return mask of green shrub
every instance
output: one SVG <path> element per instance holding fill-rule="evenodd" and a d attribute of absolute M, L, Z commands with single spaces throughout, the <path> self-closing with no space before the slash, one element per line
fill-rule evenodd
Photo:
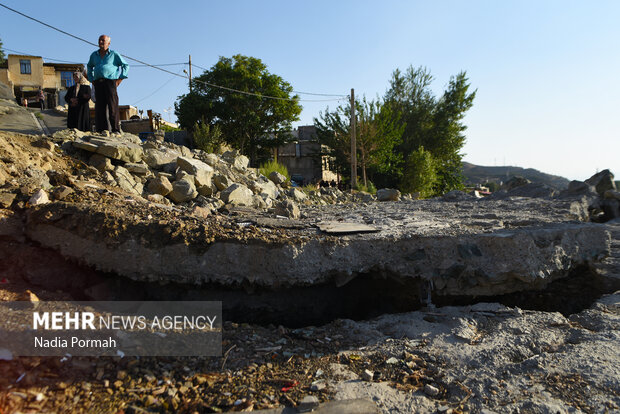
<path fill-rule="evenodd" d="M 435 193 L 434 187 L 438 180 L 436 162 L 433 158 L 430 152 L 426 151 L 421 145 L 417 150 L 412 152 L 408 157 L 401 186 L 401 191 L 408 193 L 420 192 L 420 198 L 427 198 L 432 197 Z"/>
<path fill-rule="evenodd" d="M 204 117 L 201 121 L 196 123 L 192 133 L 195 147 L 209 153 L 219 153 L 224 142 L 221 130 L 218 125 L 212 126 L 205 122 Z"/>
<path fill-rule="evenodd" d="M 43 119 L 43 115 L 39 112 L 34 112 L 35 117 L 41 120 Z"/>
<path fill-rule="evenodd" d="M 275 171 L 285 176 L 290 181 L 290 176 L 286 166 L 278 163 L 277 161 L 271 160 L 261 165 L 259 171 L 261 174 L 267 177 L 274 171 Z"/>
<path fill-rule="evenodd" d="M 376 194 L 377 189 L 376 188 L 374 184 L 369 180 L 368 179 L 366 187 L 362 183 L 358 183 L 356 189 L 357 191 L 361 191 L 372 194 Z"/>

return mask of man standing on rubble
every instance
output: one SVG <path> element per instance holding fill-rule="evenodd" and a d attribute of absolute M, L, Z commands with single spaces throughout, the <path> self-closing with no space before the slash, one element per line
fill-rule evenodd
<path fill-rule="evenodd" d="M 95 89 L 95 119 L 96 131 L 101 132 L 108 129 L 108 113 L 111 132 L 120 132 L 120 117 L 118 101 L 117 88 L 120 84 L 122 80 L 127 78 L 128 70 L 129 66 L 119 53 L 109 49 L 110 41 L 110 37 L 106 35 L 101 35 L 98 40 L 99 49 L 92 53 L 87 65 L 87 74 L 88 80 L 92 82 Z"/>

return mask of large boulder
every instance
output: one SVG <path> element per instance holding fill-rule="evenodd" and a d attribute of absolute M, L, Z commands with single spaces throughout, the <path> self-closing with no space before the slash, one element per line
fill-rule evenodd
<path fill-rule="evenodd" d="M 157 169 L 161 169 L 166 165 L 171 163 L 175 161 L 179 155 L 176 151 L 163 147 L 165 148 L 159 149 L 149 148 L 144 150 L 143 159 L 150 168 Z"/>
<path fill-rule="evenodd" d="M 220 193 L 220 197 L 223 202 L 227 204 L 231 204 L 237 206 L 253 206 L 253 192 L 248 188 L 242 184 L 234 183 Z"/>
<path fill-rule="evenodd" d="M 159 176 L 150 180 L 147 188 L 150 193 L 154 194 L 158 194 L 164 196 L 168 195 L 173 189 L 173 187 L 169 180 L 164 176 Z"/>
<path fill-rule="evenodd" d="M 136 181 L 131 174 L 127 169 L 121 166 L 116 166 L 112 173 L 118 186 L 124 190 L 130 193 L 137 195 L 141 195 L 143 191 L 143 187 L 142 183 Z"/>
<path fill-rule="evenodd" d="M 515 188 L 526 185 L 531 183 L 531 181 L 523 177 L 519 176 L 513 176 L 507 181 L 503 184 L 501 188 L 507 191 L 509 191 Z"/>
<path fill-rule="evenodd" d="M 382 189 L 377 190 L 376 196 L 378 201 L 399 201 L 400 199 L 401 194 L 399 190 L 395 189 L 384 188 Z"/>
<path fill-rule="evenodd" d="M 199 160 L 193 158 L 185 157 L 177 157 L 177 164 L 180 169 L 194 176 L 196 187 L 206 186 L 210 186 L 214 171 L 213 167 Z"/>
<path fill-rule="evenodd" d="M 250 182 L 250 187 L 255 194 L 261 195 L 265 195 L 270 198 L 275 199 L 279 197 L 279 191 L 277 186 L 273 182 L 269 180 L 265 177 L 261 175 L 258 180 Z"/>
<path fill-rule="evenodd" d="M 172 190 L 167 196 L 176 203 L 181 203 L 189 201 L 197 197 L 198 193 L 194 184 L 194 180 L 189 177 L 172 182 Z"/>
<path fill-rule="evenodd" d="M 89 142 L 94 145 L 98 145 L 96 152 L 107 157 L 125 162 L 139 162 L 142 160 L 143 154 L 142 148 L 138 145 L 130 142 L 123 142 L 110 139 L 100 138 L 91 138 Z"/>
<path fill-rule="evenodd" d="M 232 181 L 226 175 L 222 174 L 218 174 L 213 177 L 213 182 L 219 191 L 222 191 L 228 188 L 232 183 Z"/>
<path fill-rule="evenodd" d="M 617 190 L 614 180 L 614 175 L 607 169 L 594 175 L 585 181 L 585 183 L 595 187 L 596 191 L 599 195 L 603 196 L 607 190 Z"/>
<path fill-rule="evenodd" d="M 289 180 L 284 175 L 277 172 L 278 171 L 274 171 L 270 173 L 268 178 L 277 185 L 283 185 Z"/>
<path fill-rule="evenodd" d="M 102 173 L 106 171 L 113 171 L 114 167 L 111 162 L 110 158 L 107 157 L 100 154 L 94 153 L 89 159 L 89 164 L 95 168 Z"/>
<path fill-rule="evenodd" d="M 300 210 L 297 204 L 291 200 L 285 200 L 277 203 L 275 207 L 275 212 L 277 215 L 284 216 L 289 218 L 296 219 L 300 218 Z"/>
<path fill-rule="evenodd" d="M 559 197 L 576 197 L 587 196 L 591 197 L 597 195 L 595 188 L 593 186 L 581 181 L 575 180 L 569 182 L 568 187 L 560 192 Z"/>
<path fill-rule="evenodd" d="M 293 187 L 286 191 L 286 194 L 291 198 L 297 202 L 301 202 L 305 201 L 308 197 L 304 192 L 297 188 Z"/>
<path fill-rule="evenodd" d="M 227 151 L 222 154 L 222 159 L 238 170 L 245 170 L 249 164 L 249 160 L 246 156 L 242 155 L 236 150 L 230 150 L 232 151 Z"/>
<path fill-rule="evenodd" d="M 514 188 L 508 191 L 508 196 L 516 196 L 534 198 L 550 198 L 555 196 L 559 193 L 556 190 L 545 184 L 541 183 L 528 183 L 528 184 Z"/>

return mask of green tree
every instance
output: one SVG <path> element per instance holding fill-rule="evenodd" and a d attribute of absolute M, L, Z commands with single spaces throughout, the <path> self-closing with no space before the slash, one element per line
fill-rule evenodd
<path fill-rule="evenodd" d="M 192 133 L 194 143 L 197 148 L 209 153 L 219 153 L 222 145 L 224 143 L 221 131 L 218 125 L 214 125 L 212 126 L 205 122 L 204 117 L 200 121 L 195 124 Z"/>
<path fill-rule="evenodd" d="M 435 193 L 440 194 L 455 189 L 463 188 L 461 168 L 463 154 L 461 152 L 465 139 L 466 126 L 462 123 L 465 113 L 472 107 L 476 92 L 469 92 L 470 85 L 464 71 L 450 78 L 448 86 L 441 97 L 437 98 L 430 88 L 433 78 L 428 70 L 422 67 L 416 68 L 410 67 L 403 73 L 397 69 L 393 74 L 384 100 L 402 113 L 402 122 L 406 124 L 399 149 L 407 161 L 412 153 L 422 147 L 431 154 L 436 170 L 437 181 L 434 185 Z"/>
<path fill-rule="evenodd" d="M 0 64 L 4 63 L 6 61 L 6 57 L 4 53 L 2 40 L 0 38 Z"/>
<path fill-rule="evenodd" d="M 196 123 L 204 117 L 206 123 L 220 128 L 224 140 L 230 145 L 256 160 L 258 153 L 280 145 L 288 139 L 288 131 L 292 130 L 292 122 L 298 120 L 301 109 L 298 95 L 292 95 L 293 87 L 279 76 L 269 72 L 266 65 L 258 58 L 236 55 L 231 58 L 221 57 L 217 63 L 201 75 L 192 80 L 192 92 L 179 97 L 175 105 L 175 111 L 181 127 L 192 129 Z M 230 89 L 246 92 L 241 94 Z M 262 96 L 270 96 L 278 99 L 265 98 Z"/>
<path fill-rule="evenodd" d="M 368 101 L 364 96 L 361 101 L 356 99 L 356 139 L 357 157 L 362 176 L 363 187 L 368 187 L 368 169 L 383 173 L 393 173 L 398 170 L 402 161 L 401 154 L 393 151 L 399 143 L 405 126 L 400 121 L 400 115 L 394 111 L 392 107 L 386 106 L 379 100 Z M 319 140 L 330 148 L 339 166 L 339 172 L 346 172 L 351 158 L 350 142 L 351 137 L 350 124 L 351 105 L 340 106 L 331 113 L 328 108 L 325 113 L 321 113 L 319 119 L 315 117 L 315 124 Z"/>
<path fill-rule="evenodd" d="M 406 167 L 402 181 L 401 189 L 405 192 L 413 193 L 420 192 L 420 198 L 427 198 L 434 195 L 437 178 L 436 162 L 430 152 L 425 150 L 423 146 L 421 146 L 411 153 L 408 158 Z"/>

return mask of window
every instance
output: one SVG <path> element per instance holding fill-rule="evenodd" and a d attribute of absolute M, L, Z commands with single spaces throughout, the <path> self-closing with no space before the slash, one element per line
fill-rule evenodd
<path fill-rule="evenodd" d="M 68 88 L 74 85 L 73 74 L 72 72 L 68 71 L 62 71 L 61 74 L 61 85 L 67 88 Z"/>
<path fill-rule="evenodd" d="M 31 74 L 31 61 L 28 59 L 20 59 L 20 73 L 23 74 Z"/>

